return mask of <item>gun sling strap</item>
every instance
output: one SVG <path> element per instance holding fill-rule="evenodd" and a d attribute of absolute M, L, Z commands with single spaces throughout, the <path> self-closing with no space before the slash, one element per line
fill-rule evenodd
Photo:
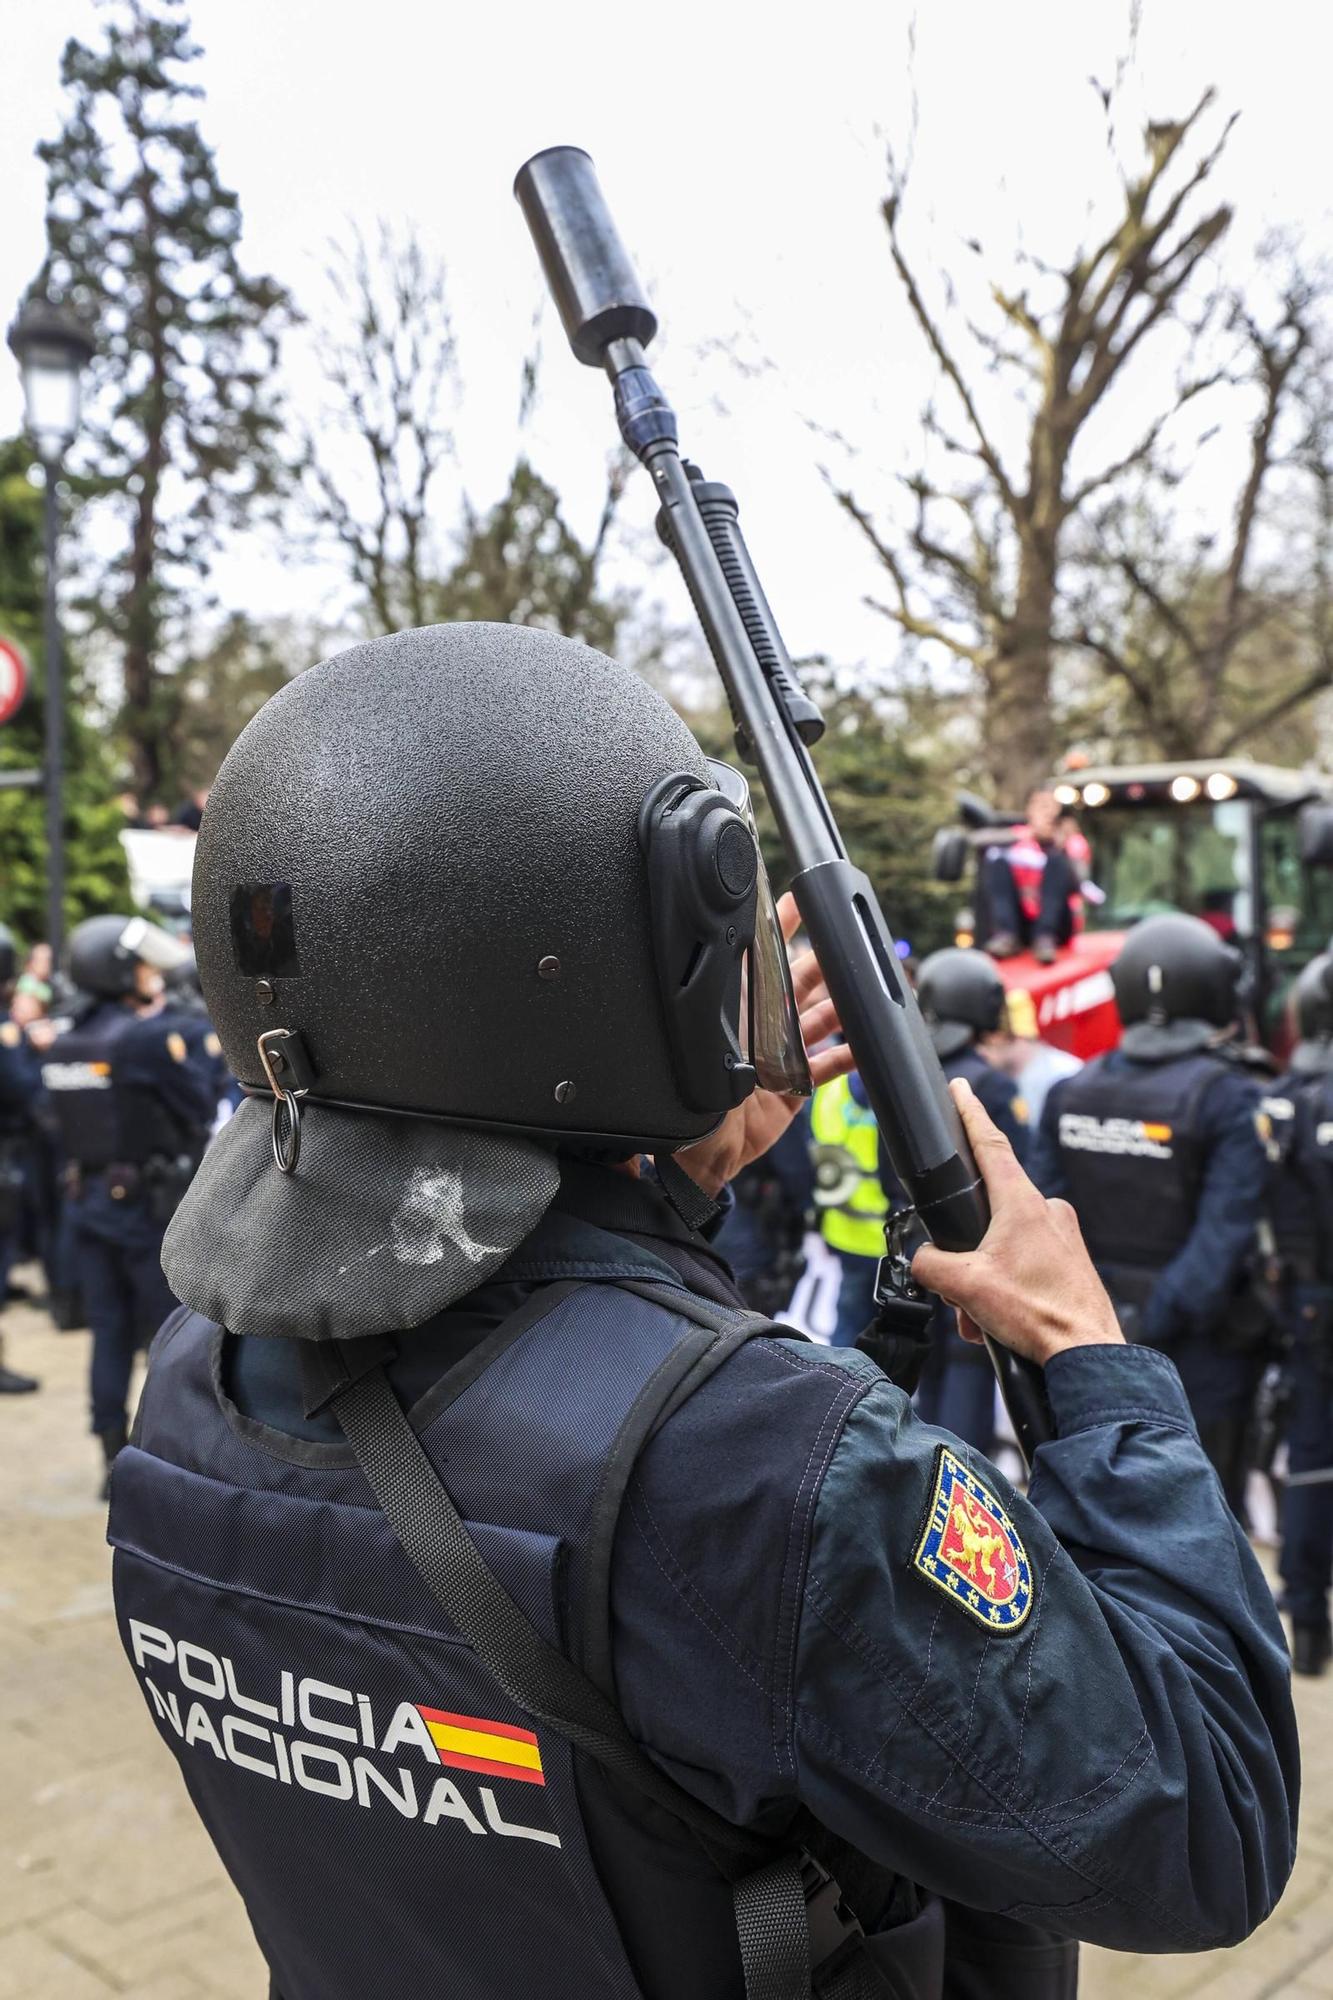
<path fill-rule="evenodd" d="M 794 1838 L 785 1851 L 729 1823 L 658 1770 L 630 1735 L 620 1712 L 597 1684 L 534 1628 L 489 1569 L 394 1394 L 383 1367 L 395 1345 L 389 1339 L 321 1344 L 309 1350 L 310 1361 L 323 1371 L 325 1390 L 319 1401 L 331 1409 L 401 1547 L 449 1618 L 505 1693 L 522 1709 L 688 1826 L 731 1887 L 747 2000 L 883 2000 L 893 1987 L 869 1961 L 860 1925 L 844 1906 L 838 1882 Z M 627 1283 L 631 1289 L 696 1322 L 647 1383 L 611 1455 L 598 1508 L 612 1525 L 639 1446 L 722 1358 L 769 1324 L 755 1316 L 720 1311 L 672 1288 Z M 601 1537 L 608 1569 L 611 1536 Z"/>

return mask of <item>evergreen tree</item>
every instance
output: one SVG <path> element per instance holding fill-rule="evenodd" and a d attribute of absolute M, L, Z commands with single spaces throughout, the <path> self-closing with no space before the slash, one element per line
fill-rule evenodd
<path fill-rule="evenodd" d="M 535 626 L 572 636 L 600 650 L 612 653 L 627 604 L 599 589 L 599 573 L 608 529 L 623 487 L 623 472 L 613 470 L 601 524 L 592 543 L 585 546 L 564 521 L 556 490 L 521 456 L 514 466 L 507 491 L 484 517 L 468 521 L 458 558 L 442 582 L 427 594 L 430 614 L 436 621 L 487 620 Z"/>
<path fill-rule="evenodd" d="M 956 819 L 952 786 L 957 776 L 956 759 L 943 742 L 926 737 L 913 723 L 910 701 L 902 714 L 873 696 L 840 687 L 824 661 L 800 662 L 801 678 L 822 709 L 826 725 L 825 735 L 811 754 L 853 864 L 863 869 L 874 885 L 891 929 L 919 957 L 953 942 L 959 889 L 933 881 L 930 861 L 933 832 Z M 791 872 L 756 770 L 747 768 L 758 831 L 775 893 L 787 886 Z M 732 723 L 725 707 L 684 716 L 708 755 L 738 763 Z"/>
<path fill-rule="evenodd" d="M 125 821 L 116 799 L 113 760 L 102 733 L 88 720 L 77 664 L 67 660 L 65 733 L 66 927 L 87 916 L 129 906 L 129 888 L 124 853 L 118 838 Z M 40 768 L 43 758 L 44 675 L 40 640 L 42 604 L 42 495 L 27 480 L 31 451 L 21 439 L 0 443 L 0 635 L 17 643 L 27 658 L 33 679 L 28 699 L 16 717 L 0 730 L 0 771 Z M 40 790 L 0 788 L 0 918 L 29 943 L 46 935 L 46 853 L 44 796 Z"/>
<path fill-rule="evenodd" d="M 220 528 L 245 522 L 280 483 L 273 373 L 279 334 L 292 315 L 286 293 L 272 278 L 247 275 L 239 258 L 241 216 L 237 196 L 220 181 L 213 154 L 188 107 L 203 94 L 187 73 L 199 55 L 179 0 L 113 0 L 99 47 L 69 40 L 60 70 L 70 105 L 60 137 L 37 148 L 48 172 L 48 257 L 38 283 L 94 326 L 97 346 L 87 438 L 88 495 L 101 498 L 118 516 L 125 538 L 89 596 L 92 616 L 113 633 L 123 660 L 125 728 L 142 797 L 175 789 L 180 782 L 175 745 L 180 696 L 171 679 L 171 653 L 184 597 L 197 594 Z"/>

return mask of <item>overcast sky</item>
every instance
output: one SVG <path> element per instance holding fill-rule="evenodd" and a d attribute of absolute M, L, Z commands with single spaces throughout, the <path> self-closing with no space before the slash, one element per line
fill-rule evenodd
<path fill-rule="evenodd" d="M 408 218 L 447 260 L 468 393 L 459 438 L 469 492 L 480 505 L 495 497 L 513 458 L 519 369 L 542 292 L 534 256 L 509 188 L 519 163 L 544 145 L 574 142 L 589 150 L 663 322 L 659 372 L 681 413 L 685 449 L 738 490 L 748 536 L 792 649 L 874 662 L 895 651 L 893 630 L 860 603 L 879 575 L 824 491 L 808 420 L 851 434 L 860 452 L 856 483 L 871 501 L 914 461 L 920 404 L 933 379 L 891 277 L 880 216 L 886 144 L 911 155 L 907 237 L 927 278 L 969 267 L 964 237 L 1066 257 L 1113 189 L 1090 74 L 1109 78 L 1128 37 L 1121 0 L 932 5 L 916 10 L 884 0 L 801 8 L 683 0 L 650 12 L 522 0 L 468 9 L 413 0 L 194 0 L 204 132 L 244 206 L 246 263 L 277 275 L 316 311 L 324 241 L 349 223 Z M 1312 41 L 1309 4 L 1147 0 L 1124 114 L 1178 115 L 1210 81 L 1224 110 L 1243 114 L 1214 184 L 1238 211 L 1229 260 L 1240 266 L 1267 228 L 1295 225 L 1315 249 L 1330 248 L 1327 66 Z M 43 179 L 31 147 L 60 126 L 59 53 L 65 36 L 96 31 L 92 0 L 6 0 L 0 68 L 0 307 L 17 298 L 42 257 Z M 595 518 L 612 423 L 605 380 L 574 363 L 548 310 L 533 453 L 585 533 Z M 217 575 L 230 601 L 266 613 L 318 611 L 324 586 L 255 538 L 230 554 Z M 0 435 L 17 429 L 21 400 L 7 354 L 0 362 Z M 773 366 L 751 379 L 710 346 L 720 338 Z M 314 397 L 308 360 L 294 350 L 290 378 L 298 405 Z M 1107 418 L 1127 443 L 1134 394 Z M 646 480 L 634 481 L 636 519 L 652 515 Z"/>

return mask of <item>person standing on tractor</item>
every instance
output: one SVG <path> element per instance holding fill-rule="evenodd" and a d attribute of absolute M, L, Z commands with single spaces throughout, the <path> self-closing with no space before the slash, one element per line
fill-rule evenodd
<path fill-rule="evenodd" d="M 1070 851 L 1071 838 L 1083 839 L 1071 826 L 1053 792 L 1045 787 L 1034 790 L 1025 802 L 1026 822 L 1007 845 L 988 848 L 982 862 L 979 889 L 983 920 L 979 928 L 987 940 L 985 950 L 994 958 L 1011 958 L 1029 945 L 1040 964 L 1053 963 L 1059 949 L 1069 943 L 1074 929 L 1074 902 L 1081 889 L 1080 872 Z"/>

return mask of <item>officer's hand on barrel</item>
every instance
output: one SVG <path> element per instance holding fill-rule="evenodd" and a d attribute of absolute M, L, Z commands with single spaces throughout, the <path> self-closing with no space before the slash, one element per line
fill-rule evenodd
<path fill-rule="evenodd" d="M 1124 1342 L 1114 1309 L 1085 1248 L 1073 1209 L 1065 1201 L 1044 1199 L 1021 1167 L 1008 1140 L 995 1126 L 965 1080 L 950 1085 L 988 1194 L 992 1221 L 981 1243 L 974 1252 L 955 1254 L 925 1244 L 913 1258 L 913 1277 L 958 1309 L 960 1333 L 979 1342 L 982 1328 L 1011 1349 L 1042 1364 L 1066 1347 Z"/>
<path fill-rule="evenodd" d="M 771 1149 L 808 1099 L 757 1088 L 745 1102 L 728 1113 L 716 1133 L 676 1155 L 681 1165 L 706 1192 L 714 1195 L 747 1164 Z M 813 950 L 791 960 L 792 984 L 806 1050 L 811 1051 L 839 1029 L 838 1017 Z M 854 1059 L 849 1046 L 839 1043 L 809 1055 L 809 1069 L 814 1087 L 853 1070 Z M 801 922 L 794 897 L 789 893 L 780 898 L 776 907 L 785 940 L 790 942 Z"/>

